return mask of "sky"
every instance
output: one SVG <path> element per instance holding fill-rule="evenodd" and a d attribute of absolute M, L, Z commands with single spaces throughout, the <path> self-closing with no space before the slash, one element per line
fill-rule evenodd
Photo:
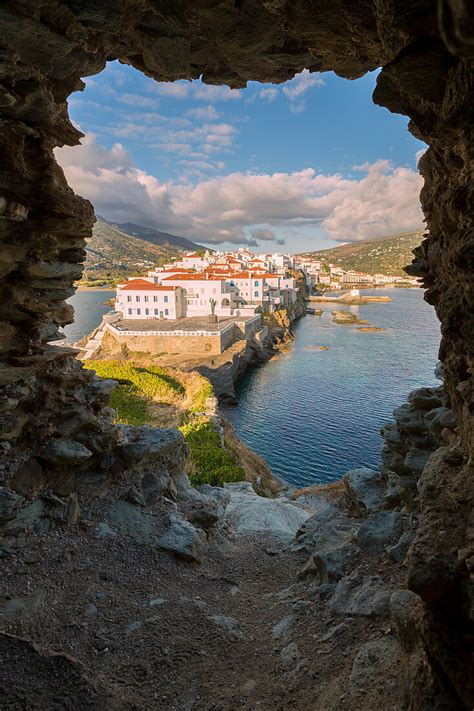
<path fill-rule="evenodd" d="M 421 228 L 423 219 L 418 197 L 422 182 L 415 165 L 426 147 L 406 130 L 408 120 L 371 103 L 377 72 L 373 72 L 356 81 L 343 80 L 334 74 L 302 72 L 281 85 L 252 82 L 244 90 L 205 85 L 200 80 L 159 83 L 118 62 L 110 62 L 101 74 L 85 79 L 86 89 L 69 97 L 70 118 L 85 135 L 80 146 L 56 149 L 56 156 L 74 190 L 91 200 L 98 214 L 114 222 L 132 222 L 183 236 L 212 248 L 227 249 L 247 245 L 255 252 L 280 251 L 295 253 Z"/>

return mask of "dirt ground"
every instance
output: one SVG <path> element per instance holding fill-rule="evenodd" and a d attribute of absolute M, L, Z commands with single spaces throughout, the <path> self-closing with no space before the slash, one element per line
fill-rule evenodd
<path fill-rule="evenodd" d="M 3 553 L 3 608 L 1 645 L 3 660 L 0 685 L 1 709 L 154 709 L 178 710 L 279 709 L 354 709 L 373 709 L 383 694 L 384 709 L 399 708 L 395 666 L 370 692 L 347 690 L 353 661 L 362 641 L 390 634 L 386 621 L 337 615 L 327 606 L 324 594 L 297 574 L 308 556 L 285 547 L 274 538 L 258 534 L 236 537 L 232 531 L 215 543 L 202 565 L 179 561 L 153 545 L 139 545 L 121 537 L 100 539 L 91 528 L 72 534 L 31 535 Z M 378 572 L 389 578 L 400 573 L 381 561 Z"/>

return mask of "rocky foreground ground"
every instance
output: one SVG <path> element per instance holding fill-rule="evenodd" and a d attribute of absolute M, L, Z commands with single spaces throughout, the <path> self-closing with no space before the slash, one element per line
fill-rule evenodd
<path fill-rule="evenodd" d="M 278 708 L 374 708 L 380 699 L 394 709 L 400 692 L 395 680 L 403 650 L 392 633 L 390 613 L 401 614 L 411 594 L 402 589 L 403 547 L 398 540 L 409 523 L 401 514 L 381 513 L 364 518 L 349 514 L 342 500 L 329 501 L 322 495 L 308 495 L 295 502 L 283 497 L 273 500 L 256 496 L 249 483 L 237 484 L 199 494 L 180 479 L 180 509 L 170 499 L 145 507 L 138 491 L 129 491 L 110 508 L 102 501 L 103 521 L 86 520 L 67 535 L 53 536 L 39 533 L 3 552 L 6 583 L 2 605 L 3 648 L 2 687 L 5 708 L 189 709 Z M 371 511 L 377 500 L 366 501 L 364 490 L 375 474 L 359 469 L 345 480 L 359 505 Z M 379 556 L 390 543 L 395 546 L 389 555 Z"/>
<path fill-rule="evenodd" d="M 419 473 L 439 464 L 450 450 L 438 444 L 450 441 L 455 424 L 442 387 L 415 391 L 407 404 L 395 412 L 395 422 L 385 426 L 381 470 L 357 469 L 346 473 L 342 481 L 268 498 L 257 495 L 249 481 L 193 488 L 183 473 L 186 449 L 179 431 L 123 426 L 115 482 L 100 472 L 85 471 L 78 479 L 76 491 L 67 495 L 44 490 L 35 498 L 0 489 L 2 588 L 0 603 L 2 665 L 0 673 L 0 690 L 4 709 L 175 709 L 185 711 L 243 709 L 368 709 L 436 708 L 436 687 L 427 671 L 423 699 L 411 699 L 409 677 L 428 669 L 423 648 L 418 646 L 421 598 L 406 588 L 406 569 L 418 523 L 417 502 Z M 63 442 L 43 455 L 58 460 L 81 454 Z"/>

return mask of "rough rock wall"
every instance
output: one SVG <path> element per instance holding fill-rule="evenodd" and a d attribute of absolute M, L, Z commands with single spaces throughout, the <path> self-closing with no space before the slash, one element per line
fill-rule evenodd
<path fill-rule="evenodd" d="M 90 204 L 72 193 L 53 157 L 53 147 L 78 144 L 81 135 L 67 117 L 67 96 L 83 87 L 81 77 L 101 72 L 107 60 L 118 58 L 160 81 L 203 76 L 206 82 L 241 87 L 249 80 L 281 82 L 305 67 L 314 70 L 331 70 L 352 79 L 381 65 L 375 102 L 411 117 L 410 130 L 430 146 L 419 164 L 426 183 L 421 196 L 430 234 L 418 250 L 411 272 L 423 276 L 427 300 L 435 306 L 442 325 L 441 357 L 445 368 L 446 389 L 459 425 L 459 439 L 430 457 L 420 483 L 420 526 L 412 549 L 409 583 L 426 605 L 418 637 L 426 652 L 426 668 L 415 670 L 417 690 L 431 678 L 451 702 L 473 707 L 474 691 L 466 682 L 468 633 L 472 628 L 472 581 L 473 561 L 472 498 L 473 398 L 472 355 L 474 230 L 472 226 L 474 9 L 470 0 L 357 0 L 339 0 L 336 6 L 304 0 L 226 0 L 168 3 L 163 0 L 124 0 L 117 2 L 78 0 L 7 0 L 0 6 L 0 242 L 0 317 L 1 397 L 0 410 L 5 481 L 10 488 L 31 494 L 43 481 L 54 488 L 72 489 L 79 469 L 98 466 L 113 472 L 114 452 L 120 438 L 106 407 L 106 394 L 75 361 L 72 353 L 46 344 L 55 339 L 58 326 L 72 321 L 72 312 L 65 302 L 81 269 L 85 239 L 90 233 L 94 215 Z M 423 706 L 423 696 L 413 693 L 414 705 Z"/>

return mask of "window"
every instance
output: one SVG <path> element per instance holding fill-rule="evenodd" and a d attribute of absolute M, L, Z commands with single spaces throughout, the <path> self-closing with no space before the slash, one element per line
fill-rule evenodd
<path fill-rule="evenodd" d="M 144 301 L 147 302 L 149 301 L 149 298 L 146 294 L 144 297 Z"/>
<path fill-rule="evenodd" d="M 257 281 L 255 281 L 255 286 L 258 287 L 259 286 L 259 282 Z"/>
<path fill-rule="evenodd" d="M 141 315 L 141 309 L 139 308 L 137 308 L 136 313 L 137 311 L 137 315 Z"/>
<path fill-rule="evenodd" d="M 149 315 L 149 310 L 147 307 L 145 310 L 145 315 Z"/>
<path fill-rule="evenodd" d="M 167 303 L 168 301 L 168 297 L 166 294 L 164 297 L 164 302 Z"/>
<path fill-rule="evenodd" d="M 132 300 L 132 296 L 128 295 L 127 298 L 127 302 L 131 302 Z"/>
<path fill-rule="evenodd" d="M 255 297 L 258 297 L 259 295 L 259 291 L 255 291 L 254 293 Z"/>
<path fill-rule="evenodd" d="M 136 302 L 140 302 L 140 296 L 136 296 Z"/>
<path fill-rule="evenodd" d="M 155 308 L 154 310 L 154 314 L 157 315 L 158 315 L 158 309 Z"/>
<path fill-rule="evenodd" d="M 132 310 L 130 307 L 128 310 L 128 314 L 131 315 L 132 315 Z"/>
<path fill-rule="evenodd" d="M 165 309 L 164 312 L 166 316 L 169 315 L 169 310 L 167 309 Z"/>
<path fill-rule="evenodd" d="M 156 302 L 158 301 L 158 299 L 157 295 L 154 295 L 153 297 L 153 301 Z"/>

